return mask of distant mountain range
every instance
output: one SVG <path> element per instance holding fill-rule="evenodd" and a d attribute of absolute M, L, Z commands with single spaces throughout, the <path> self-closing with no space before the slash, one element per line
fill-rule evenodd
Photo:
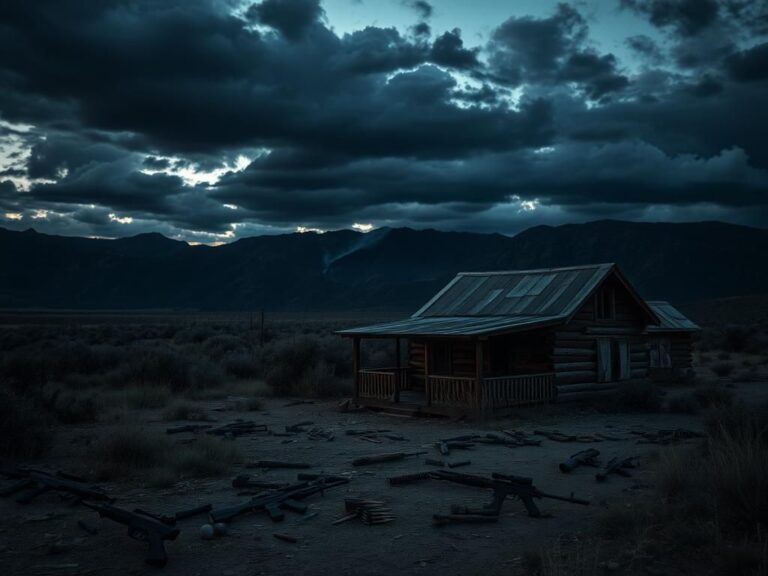
<path fill-rule="evenodd" d="M 19 232 L 0 229 L 0 308 L 260 310 L 302 313 L 359 310 L 400 311 L 415 310 L 458 271 L 523 269 L 615 261 L 645 297 L 683 303 L 715 298 L 768 293 L 768 230 L 714 222 L 676 224 L 599 221 L 585 224 L 534 227 L 515 236 L 382 228 L 366 234 L 347 230 L 318 234 L 312 233 L 251 237 L 218 247 L 194 246 L 153 233 L 115 240 L 90 239 L 44 235 L 31 230 Z"/>

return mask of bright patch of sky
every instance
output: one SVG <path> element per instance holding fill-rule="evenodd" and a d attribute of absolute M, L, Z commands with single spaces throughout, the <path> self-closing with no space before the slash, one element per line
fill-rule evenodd
<path fill-rule="evenodd" d="M 512 16 L 542 18 L 551 16 L 560 0 L 518 0 L 502 2 L 495 0 L 430 0 L 434 12 L 428 21 L 435 36 L 458 27 L 462 30 L 462 37 L 468 47 L 482 46 L 489 38 L 495 28 Z M 642 34 L 659 39 L 659 34 L 649 23 L 626 10 L 621 10 L 616 0 L 594 0 L 588 3 L 583 1 L 571 2 L 587 19 L 590 27 L 590 37 L 602 51 L 612 52 L 626 65 L 632 66 L 633 56 L 625 43 L 626 37 Z M 394 27 L 404 32 L 419 21 L 419 14 L 403 0 L 324 0 L 323 5 L 331 26 L 338 34 L 349 33 L 367 26 Z"/>

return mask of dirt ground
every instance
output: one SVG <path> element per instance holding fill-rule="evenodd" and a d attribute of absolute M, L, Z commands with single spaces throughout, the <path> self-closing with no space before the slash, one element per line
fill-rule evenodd
<path fill-rule="evenodd" d="M 289 438 L 259 433 L 225 441 L 238 442 L 248 461 L 263 460 L 302 461 L 312 465 L 311 471 L 348 475 L 351 483 L 306 500 L 317 515 L 307 520 L 289 510 L 283 523 L 273 524 L 265 514 L 248 514 L 233 520 L 226 536 L 204 542 L 198 535 L 204 516 L 180 521 L 180 538 L 166 544 L 169 562 L 160 570 L 144 565 L 145 545 L 128 538 L 124 527 L 107 520 L 99 521 L 95 513 L 54 494 L 45 494 L 28 505 L 17 504 L 13 498 L 0 499 L 0 562 L 2 574 L 100 574 L 239 575 L 377 575 L 391 573 L 428 575 L 525 574 L 524 554 L 548 549 L 559 536 L 578 541 L 590 528 L 593 519 L 608 507 L 622 507 L 653 494 L 653 471 L 660 452 L 674 447 L 639 443 L 633 432 L 675 428 L 701 429 L 700 416 L 661 413 L 607 415 L 567 405 L 524 410 L 509 418 L 482 423 L 429 419 L 412 419 L 369 412 L 341 413 L 332 401 L 286 406 L 290 400 L 271 398 L 258 413 L 226 410 L 227 402 L 213 401 L 200 403 L 221 424 L 240 418 L 266 424 L 275 431 L 304 420 L 336 433 L 333 441 L 311 440 L 303 433 Z M 520 502 L 508 499 L 498 524 L 432 526 L 432 514 L 449 511 L 451 504 L 478 506 L 489 503 L 489 492 L 434 480 L 402 487 L 390 487 L 385 480 L 391 476 L 432 469 L 423 463 L 425 457 L 440 458 L 434 444 L 439 438 L 504 430 L 557 430 L 570 434 L 603 434 L 622 439 L 595 443 L 558 443 L 539 436 L 541 447 L 510 447 L 478 444 L 473 450 L 454 451 L 446 460 L 471 459 L 471 464 L 456 471 L 487 475 L 496 472 L 530 476 L 541 491 L 587 498 L 592 504 L 586 507 L 548 499 L 536 501 L 543 512 L 552 514 L 552 518 L 529 518 Z M 215 479 L 181 481 L 169 489 L 150 488 L 139 479 L 101 485 L 115 498 L 117 506 L 168 513 L 210 502 L 216 507 L 247 500 L 231 487 L 231 478 L 240 472 L 275 481 L 295 481 L 295 470 L 233 470 L 231 475 Z M 589 446 L 599 449 L 604 462 L 614 455 L 639 457 L 640 465 L 629 479 L 612 475 L 606 483 L 596 483 L 593 468 L 581 468 L 566 476 L 556 465 L 570 455 Z M 356 520 L 333 526 L 332 521 L 342 515 L 344 498 L 356 496 L 385 500 L 397 518 L 387 525 L 367 526 Z M 60 459 L 46 462 L 64 469 L 83 470 L 83 463 L 73 459 L 78 450 L 67 450 L 106 432 L 106 424 L 63 427 L 58 439 Z M 428 450 L 428 454 L 399 461 L 355 468 L 350 461 L 356 457 L 383 452 Z M 343 434 L 346 429 L 385 428 L 404 435 L 407 441 L 384 440 L 379 445 Z M 768 395 L 767 384 L 738 384 L 737 394 L 748 401 Z M 147 428 L 161 434 L 174 423 L 164 422 L 156 410 L 140 414 Z M 98 525 L 98 534 L 90 535 L 77 526 L 80 519 Z M 298 543 L 288 543 L 272 537 L 277 532 L 297 537 Z M 180 441 L 194 436 L 184 434 L 173 437 Z"/>

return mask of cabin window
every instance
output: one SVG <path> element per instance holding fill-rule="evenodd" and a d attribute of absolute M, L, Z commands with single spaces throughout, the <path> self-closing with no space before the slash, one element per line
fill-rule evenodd
<path fill-rule="evenodd" d="M 595 316 L 597 320 L 610 320 L 615 318 L 615 290 L 612 288 L 603 288 L 596 293 L 595 298 Z"/>

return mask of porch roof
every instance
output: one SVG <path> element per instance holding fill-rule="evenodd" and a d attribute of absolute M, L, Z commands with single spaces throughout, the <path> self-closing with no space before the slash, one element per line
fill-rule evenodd
<path fill-rule="evenodd" d="M 344 336 L 365 336 L 372 337 L 421 336 L 470 337 L 503 333 L 559 324 L 565 321 L 565 316 L 552 316 L 531 315 L 527 316 L 481 316 L 477 317 L 465 316 L 414 317 L 396 321 L 343 330 L 337 332 Z"/>

